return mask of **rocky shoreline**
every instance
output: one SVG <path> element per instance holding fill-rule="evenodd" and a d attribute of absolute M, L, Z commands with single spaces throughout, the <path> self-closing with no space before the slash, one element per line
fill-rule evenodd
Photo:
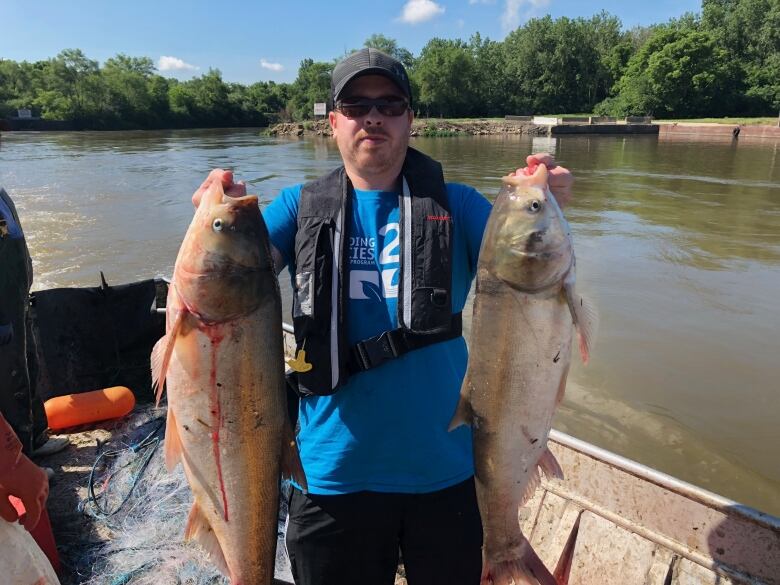
<path fill-rule="evenodd" d="M 521 122 L 490 119 L 483 119 L 461 120 L 456 121 L 440 119 L 423 119 L 414 121 L 410 134 L 415 137 L 422 136 L 437 137 L 458 136 L 493 135 L 503 135 L 507 134 L 540 136 L 547 135 L 548 127 Z M 330 126 L 327 120 L 318 120 L 299 123 L 282 123 L 274 125 L 267 130 L 268 134 L 274 136 L 332 136 Z"/>

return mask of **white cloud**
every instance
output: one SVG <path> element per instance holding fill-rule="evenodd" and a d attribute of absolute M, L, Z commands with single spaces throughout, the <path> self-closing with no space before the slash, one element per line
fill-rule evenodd
<path fill-rule="evenodd" d="M 432 0 L 408 0 L 404 6 L 399 20 L 409 24 L 417 24 L 431 19 L 440 14 L 445 13 L 445 8 Z"/>
<path fill-rule="evenodd" d="M 265 59 L 261 59 L 260 62 L 262 68 L 270 70 L 275 72 L 279 72 L 284 70 L 284 66 L 279 63 L 270 62 Z"/>
<path fill-rule="evenodd" d="M 469 4 L 471 5 L 480 4 L 494 4 L 496 0 L 469 0 Z"/>
<path fill-rule="evenodd" d="M 157 69 L 161 71 L 191 71 L 198 70 L 199 67 L 189 64 L 178 58 L 170 56 L 161 56 L 158 61 Z"/>
<path fill-rule="evenodd" d="M 507 31 L 514 30 L 523 21 L 525 21 L 537 14 L 538 10 L 547 6 L 550 0 L 506 0 L 505 10 L 501 18 L 503 28 Z M 523 13 L 521 18 L 521 9 Z"/>

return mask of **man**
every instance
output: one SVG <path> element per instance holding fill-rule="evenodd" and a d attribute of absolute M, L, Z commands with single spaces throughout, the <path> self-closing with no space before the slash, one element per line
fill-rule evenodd
<path fill-rule="evenodd" d="M 25 454 L 47 455 L 62 449 L 68 444 L 67 437 L 49 438 L 47 431 L 47 421 L 42 401 L 36 393 L 37 362 L 37 352 L 29 309 L 29 293 L 33 277 L 32 263 L 18 215 L 12 200 L 4 189 L 0 187 L 0 411 L 15 430 Z"/>
<path fill-rule="evenodd" d="M 363 49 L 342 60 L 332 72 L 333 110 L 328 117 L 345 166 L 317 180 L 283 190 L 264 212 L 278 269 L 289 266 L 294 288 L 293 319 L 301 366 L 294 376 L 300 396 L 298 444 L 310 491 L 292 490 L 287 543 L 296 584 L 393 584 L 400 548 L 409 585 L 475 584 L 480 582 L 482 532 L 474 488 L 470 429 L 448 430 L 466 368 L 467 351 L 459 317 L 475 274 L 482 234 L 492 206 L 472 187 L 444 182 L 440 164 L 408 147 L 412 119 L 410 83 L 401 63 L 374 49 Z M 528 164 L 544 162 L 551 167 L 551 188 L 564 204 L 570 195 L 571 175 L 546 156 L 528 157 Z M 195 205 L 212 180 L 221 180 L 229 195 L 243 195 L 245 186 L 233 183 L 231 173 L 216 169 L 193 196 Z"/>

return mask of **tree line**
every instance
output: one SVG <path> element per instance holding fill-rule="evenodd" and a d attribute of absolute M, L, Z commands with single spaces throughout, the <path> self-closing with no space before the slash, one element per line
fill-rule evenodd
<path fill-rule="evenodd" d="M 511 32 L 503 41 L 493 41 L 477 33 L 468 40 L 432 38 L 416 56 L 384 35 L 373 35 L 364 42 L 395 56 L 407 65 L 412 83 L 414 106 L 418 116 L 453 117 L 489 117 L 516 114 L 593 113 L 612 116 L 651 115 L 658 117 L 710 117 L 732 115 L 775 115 L 780 108 L 780 0 L 703 0 L 701 14 L 688 14 L 661 24 L 625 30 L 618 18 L 605 12 L 586 18 L 535 18 Z M 18 108 L 30 108 L 43 119 L 66 120 L 81 128 L 107 129 L 236 126 L 262 126 L 279 121 L 299 121 L 313 118 L 313 102 L 326 101 L 330 90 L 330 73 L 338 58 L 325 63 L 304 58 L 293 83 L 258 82 L 248 85 L 225 82 L 217 69 L 184 82 L 158 75 L 152 59 L 119 54 L 100 65 L 77 49 L 68 49 L 51 59 L 31 63 L 0 60 L 0 117 L 12 116 Z"/>

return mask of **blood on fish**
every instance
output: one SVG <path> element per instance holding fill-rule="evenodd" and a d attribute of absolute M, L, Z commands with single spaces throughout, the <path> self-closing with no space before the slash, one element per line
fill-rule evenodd
<path fill-rule="evenodd" d="M 224 338 L 224 334 L 220 330 L 219 326 L 210 326 L 205 328 L 205 332 L 211 341 L 210 397 L 212 417 L 212 432 L 213 450 L 223 502 L 224 516 L 225 522 L 229 521 L 228 505 L 221 464 L 221 456 L 219 445 L 220 429 L 223 423 L 219 398 L 217 378 L 217 355 L 219 345 Z"/>

